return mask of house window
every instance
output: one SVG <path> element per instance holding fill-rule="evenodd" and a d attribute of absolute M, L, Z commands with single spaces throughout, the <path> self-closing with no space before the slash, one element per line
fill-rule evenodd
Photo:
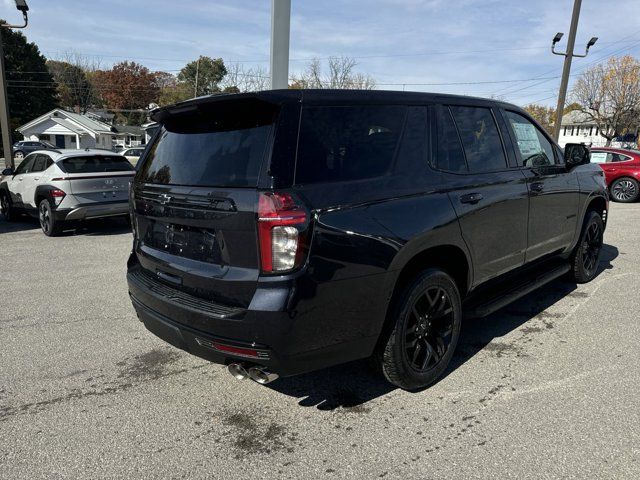
<path fill-rule="evenodd" d="M 579 126 L 577 126 L 576 129 L 576 135 L 579 135 L 580 133 L 580 131 L 581 127 Z"/>
<path fill-rule="evenodd" d="M 567 134 L 568 127 L 566 126 L 564 126 L 563 135 L 566 136 Z"/>
<path fill-rule="evenodd" d="M 574 126 L 571 126 L 571 131 L 570 135 L 573 136 L 574 134 Z"/>
<path fill-rule="evenodd" d="M 593 126 L 590 126 L 589 129 L 589 136 L 592 136 L 593 132 Z"/>

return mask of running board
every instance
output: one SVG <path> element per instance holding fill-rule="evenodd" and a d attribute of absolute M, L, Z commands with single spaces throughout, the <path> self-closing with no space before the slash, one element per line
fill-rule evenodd
<path fill-rule="evenodd" d="M 485 317 L 510 304 L 520 298 L 565 274 L 571 270 L 570 264 L 563 264 L 551 270 L 539 274 L 529 281 L 523 282 L 508 290 L 498 296 L 491 299 L 475 305 L 468 309 L 464 310 L 464 318 L 478 318 Z"/>

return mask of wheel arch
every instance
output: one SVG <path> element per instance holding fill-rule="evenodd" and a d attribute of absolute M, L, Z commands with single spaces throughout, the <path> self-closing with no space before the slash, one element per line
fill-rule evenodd
<path fill-rule="evenodd" d="M 456 284 L 462 300 L 468 292 L 473 281 L 472 272 L 472 265 L 469 254 L 464 247 L 453 244 L 444 244 L 429 247 L 414 253 L 406 259 L 398 269 L 392 285 L 390 287 L 391 292 L 385 314 L 385 318 L 378 342 L 378 348 L 383 344 L 388 333 L 392 330 L 395 319 L 391 318 L 390 312 L 404 289 L 419 273 L 429 268 L 437 268 L 443 270 L 451 276 Z"/>
<path fill-rule="evenodd" d="M 51 201 L 52 199 L 50 192 L 57 188 L 50 185 L 38 185 L 35 190 L 34 197 L 34 201 L 37 208 L 41 200 L 46 199 Z"/>

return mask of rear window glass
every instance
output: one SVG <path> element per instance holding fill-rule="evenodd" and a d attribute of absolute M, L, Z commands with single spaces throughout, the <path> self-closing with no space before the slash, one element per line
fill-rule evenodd
<path fill-rule="evenodd" d="M 103 156 L 97 155 L 95 156 L 81 156 L 68 158 L 61 161 L 60 164 L 61 169 L 67 173 L 97 173 L 104 172 L 127 171 L 132 171 L 135 169 L 126 158 L 118 156 Z"/>
<path fill-rule="evenodd" d="M 389 173 L 392 167 L 398 142 L 400 138 L 407 107 L 399 106 L 373 106 L 308 107 L 303 109 L 299 140 L 295 181 L 299 184 L 352 180 L 377 177 Z"/>
<path fill-rule="evenodd" d="M 204 105 L 195 112 L 175 116 L 166 121 L 162 130 L 151 147 L 138 174 L 138 180 L 147 183 L 194 186 L 236 186 L 241 187 L 256 186 L 262 162 L 265 156 L 276 115 L 275 106 L 256 101 L 248 103 L 235 102 L 225 105 Z"/>

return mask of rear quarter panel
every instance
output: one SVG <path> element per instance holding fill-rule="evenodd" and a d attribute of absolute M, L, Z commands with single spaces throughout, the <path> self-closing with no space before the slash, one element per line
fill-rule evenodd
<path fill-rule="evenodd" d="M 306 275 L 300 278 L 296 299 L 296 310 L 318 320 L 308 322 L 308 329 L 302 337 L 323 331 L 326 335 L 315 335 L 317 340 L 327 344 L 314 346 L 319 349 L 330 344 L 361 338 L 377 339 L 385 319 L 388 305 L 398 273 L 414 255 L 431 246 L 453 244 L 465 249 L 456 216 L 446 192 L 436 192 L 435 173 L 432 178 L 413 179 L 413 185 L 399 178 L 391 178 L 327 185 L 316 185 L 298 188 L 298 195 L 310 206 L 314 219 L 312 237 Z M 357 198 L 359 203 L 348 202 L 352 198 Z M 379 198 L 383 190 L 387 198 Z M 333 333 L 327 337 L 327 330 Z"/>

